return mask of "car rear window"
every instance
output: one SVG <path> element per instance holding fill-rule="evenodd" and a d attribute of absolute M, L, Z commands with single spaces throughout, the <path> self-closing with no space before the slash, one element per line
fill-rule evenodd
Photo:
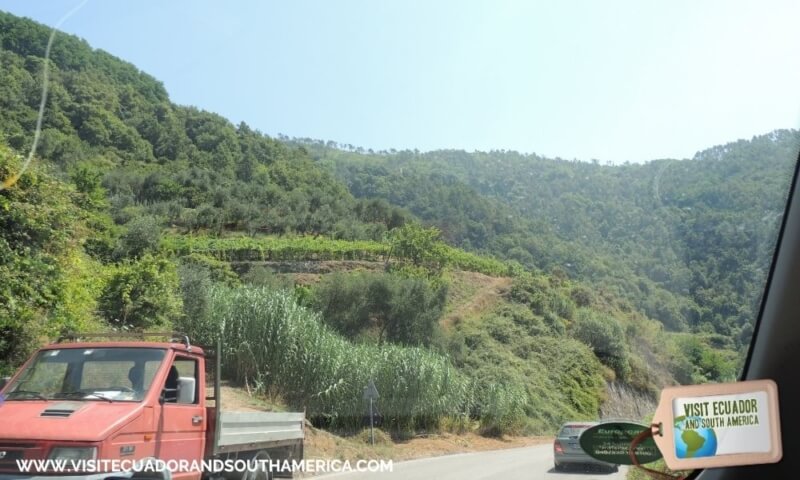
<path fill-rule="evenodd" d="M 561 430 L 558 436 L 561 437 L 565 437 L 578 436 L 585 430 L 592 426 L 588 424 L 582 425 L 572 425 L 564 426 Z"/>

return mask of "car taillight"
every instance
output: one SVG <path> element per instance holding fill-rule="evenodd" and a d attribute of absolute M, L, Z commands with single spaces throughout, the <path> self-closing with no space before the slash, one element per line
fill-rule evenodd
<path fill-rule="evenodd" d="M 558 440 L 557 439 L 554 443 L 554 451 L 557 453 L 564 453 L 563 447 L 562 446 Z"/>

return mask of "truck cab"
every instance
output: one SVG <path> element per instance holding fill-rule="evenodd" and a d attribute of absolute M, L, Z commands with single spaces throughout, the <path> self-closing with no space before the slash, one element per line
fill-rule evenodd
<path fill-rule="evenodd" d="M 222 413 L 216 414 L 220 401 L 219 377 L 214 375 L 214 395 L 207 396 L 206 352 L 185 339 L 165 342 L 138 342 L 134 341 L 54 343 L 38 350 L 3 387 L 0 408 L 0 480 L 47 477 L 104 479 L 115 478 L 156 478 L 195 479 L 216 477 L 215 472 L 200 466 L 205 459 L 297 457 L 298 445 L 302 457 L 303 414 L 275 414 L 271 417 L 253 419 L 246 445 L 233 442 L 220 445 L 224 433 Z M 131 465 L 156 461 L 159 467 L 149 467 L 146 475 Z M 28 463 L 23 472 L 20 461 L 52 460 L 42 472 L 43 464 Z M 269 471 L 260 475 L 244 472 L 238 478 L 269 478 Z M 68 471 L 76 465 L 89 466 L 96 470 Z M 275 420 L 281 424 L 276 435 Z M 248 426 L 246 417 L 238 422 Z"/>

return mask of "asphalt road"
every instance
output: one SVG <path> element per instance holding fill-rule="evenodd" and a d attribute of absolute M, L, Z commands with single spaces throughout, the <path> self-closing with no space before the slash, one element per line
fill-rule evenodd
<path fill-rule="evenodd" d="M 313 477 L 318 479 L 345 480 L 487 480 L 537 480 L 541 479 L 554 480 L 616 480 L 625 478 L 627 467 L 621 466 L 618 473 L 599 471 L 586 471 L 575 468 L 563 473 L 553 471 L 553 460 L 552 445 L 548 443 L 532 447 L 446 456 L 401 462 L 394 462 L 392 473 L 342 473 Z"/>

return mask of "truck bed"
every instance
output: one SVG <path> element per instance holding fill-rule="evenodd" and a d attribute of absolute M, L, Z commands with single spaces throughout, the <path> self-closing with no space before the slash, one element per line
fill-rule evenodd
<path fill-rule="evenodd" d="M 303 442 L 304 435 L 304 413 L 286 412 L 244 412 L 222 411 L 219 426 L 214 453 L 226 453 L 296 445 Z"/>

